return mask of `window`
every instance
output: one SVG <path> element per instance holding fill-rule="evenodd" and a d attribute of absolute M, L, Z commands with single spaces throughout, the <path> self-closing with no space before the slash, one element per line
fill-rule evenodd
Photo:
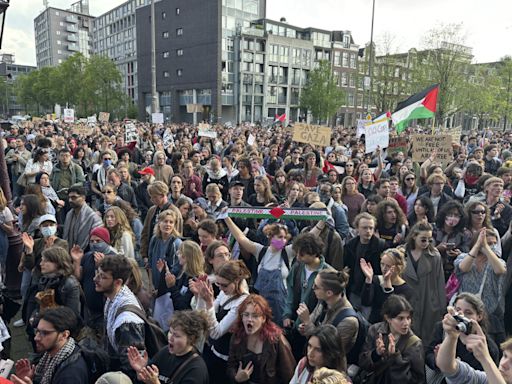
<path fill-rule="evenodd" d="M 162 37 L 165 39 L 169 38 L 169 33 L 170 32 L 166 31 L 162 33 Z"/>
<path fill-rule="evenodd" d="M 60 15 L 59 11 L 57 11 L 55 12 L 56 16 L 59 16 Z"/>
<path fill-rule="evenodd" d="M 57 45 L 61 45 L 61 40 L 57 40 Z"/>
<path fill-rule="evenodd" d="M 164 21 L 166 18 L 166 12 L 162 12 L 161 16 Z"/>
<path fill-rule="evenodd" d="M 183 28 L 177 28 L 176 31 L 176 35 L 178 36 L 182 36 L 183 34 Z"/>
<path fill-rule="evenodd" d="M 61 33 L 61 31 L 57 30 L 56 33 L 56 35 L 60 35 Z"/>
<path fill-rule="evenodd" d="M 183 56 L 183 49 L 177 49 L 176 51 L 176 55 L 179 56 Z"/>
<path fill-rule="evenodd" d="M 179 77 L 181 77 L 183 73 L 183 70 L 181 69 L 177 69 L 176 71 L 176 75 Z"/>
<path fill-rule="evenodd" d="M 165 78 L 169 78 L 170 76 L 170 75 L 168 71 L 164 71 L 163 73 L 163 77 Z"/>
<path fill-rule="evenodd" d="M 180 8 L 176 8 L 175 10 L 175 14 L 178 15 L 180 14 Z"/>
<path fill-rule="evenodd" d="M 165 58 L 169 58 L 170 54 L 170 52 L 168 51 L 166 51 L 162 53 L 164 59 Z"/>

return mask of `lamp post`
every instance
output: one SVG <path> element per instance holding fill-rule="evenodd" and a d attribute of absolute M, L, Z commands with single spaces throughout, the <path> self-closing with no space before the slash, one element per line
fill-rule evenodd
<path fill-rule="evenodd" d="M 12 197 L 10 188 L 6 162 L 5 161 L 3 142 L 4 141 L 0 140 L 0 186 L 2 189 L 8 202 L 12 201 Z M 9 6 L 9 0 L 0 0 L 0 24 L 1 22 L 0 31 L 0 49 L 2 44 L 4 30 L 6 11 Z"/>
<path fill-rule="evenodd" d="M 369 79 L 368 94 L 368 100 L 367 111 L 370 115 L 371 113 L 371 95 L 373 84 L 373 65 L 374 57 L 373 40 L 374 22 L 375 4 L 375 0 L 373 0 L 372 7 L 371 31 L 370 49 L 369 58 L 368 75 Z"/>

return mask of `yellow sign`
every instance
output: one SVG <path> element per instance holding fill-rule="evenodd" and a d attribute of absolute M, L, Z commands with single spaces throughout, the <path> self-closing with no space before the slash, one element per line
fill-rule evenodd
<path fill-rule="evenodd" d="M 109 121 L 110 113 L 106 112 L 99 112 L 99 115 L 98 120 L 101 122 L 107 122 Z"/>
<path fill-rule="evenodd" d="M 444 164 L 447 164 L 453 160 L 452 136 L 448 134 L 443 134 L 439 135 L 412 135 L 413 148 L 412 153 L 414 162 L 422 162 L 428 159 L 435 150 L 436 154 L 436 160 Z"/>
<path fill-rule="evenodd" d="M 293 128 L 293 141 L 304 143 L 312 144 L 320 146 L 329 146 L 331 137 L 331 128 L 316 125 L 302 124 L 295 124 Z"/>

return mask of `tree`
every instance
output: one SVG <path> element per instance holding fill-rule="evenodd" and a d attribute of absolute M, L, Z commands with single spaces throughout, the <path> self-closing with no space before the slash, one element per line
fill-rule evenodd
<path fill-rule="evenodd" d="M 486 64 L 478 64 L 471 66 L 466 87 L 466 95 L 465 99 L 467 105 L 465 110 L 478 117 L 478 129 L 484 129 L 484 123 L 488 123 L 492 121 L 498 121 L 500 117 L 498 98 L 500 87 L 500 79 L 494 66 Z"/>
<path fill-rule="evenodd" d="M 499 110 L 503 120 L 503 127 L 505 131 L 507 129 L 507 125 L 512 119 L 512 56 L 504 56 L 500 61 L 498 68 L 498 76 L 500 80 L 500 90 L 498 95 Z"/>
<path fill-rule="evenodd" d="M 469 48 L 465 46 L 465 38 L 463 31 L 462 24 L 442 24 L 429 31 L 423 39 L 423 50 L 418 51 L 412 74 L 414 93 L 419 91 L 435 83 L 439 84 L 438 104 L 436 116 L 438 122 L 443 124 L 446 118 L 463 108 L 465 104 L 466 75 L 472 56 Z"/>
<path fill-rule="evenodd" d="M 319 121 L 326 118 L 328 122 L 338 110 L 345 102 L 345 94 L 338 86 L 328 61 L 323 60 L 318 63 L 318 67 L 311 71 L 305 87 L 303 88 L 300 101 L 301 108 L 310 110 L 315 119 Z"/>

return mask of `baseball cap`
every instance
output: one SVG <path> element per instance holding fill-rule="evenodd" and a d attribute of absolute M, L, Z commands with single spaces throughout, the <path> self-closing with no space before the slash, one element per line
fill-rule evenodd
<path fill-rule="evenodd" d="M 48 221 L 52 222 L 57 223 L 57 221 L 54 215 L 50 214 L 44 214 L 46 215 L 42 215 L 39 219 L 39 225 L 43 223 L 44 222 Z"/>
<path fill-rule="evenodd" d="M 245 187 L 244 183 L 242 181 L 238 180 L 234 180 L 230 182 L 229 187 L 230 188 L 234 187 L 235 186 L 240 186 Z"/>
<path fill-rule="evenodd" d="M 147 175 L 149 174 L 154 176 L 155 174 L 154 170 L 153 169 L 149 167 L 146 167 L 140 171 L 137 172 L 141 175 Z"/>

